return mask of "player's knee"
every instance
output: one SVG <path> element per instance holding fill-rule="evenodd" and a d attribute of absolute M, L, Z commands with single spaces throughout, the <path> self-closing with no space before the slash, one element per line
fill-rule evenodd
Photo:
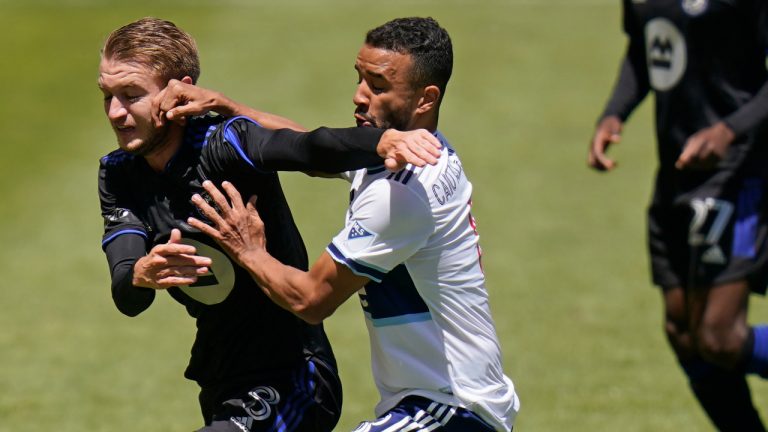
<path fill-rule="evenodd" d="M 667 339 L 671 347 L 679 359 L 685 359 L 690 358 L 695 351 L 693 347 L 692 338 L 686 326 L 685 326 L 674 320 L 666 319 L 664 328 Z"/>
<path fill-rule="evenodd" d="M 697 350 L 700 356 L 708 361 L 728 369 L 736 368 L 740 364 L 743 354 L 746 336 L 741 336 L 740 332 L 728 329 L 704 327 L 696 333 L 696 344 Z"/>

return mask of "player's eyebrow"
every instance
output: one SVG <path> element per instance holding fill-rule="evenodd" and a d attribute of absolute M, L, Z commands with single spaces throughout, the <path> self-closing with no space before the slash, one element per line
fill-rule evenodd
<path fill-rule="evenodd" d="M 358 64 L 355 64 L 354 67 L 359 73 L 369 75 L 375 78 L 379 78 L 386 79 L 385 75 L 382 74 L 377 72 L 372 71 L 365 69 L 365 70 L 361 68 Z"/>

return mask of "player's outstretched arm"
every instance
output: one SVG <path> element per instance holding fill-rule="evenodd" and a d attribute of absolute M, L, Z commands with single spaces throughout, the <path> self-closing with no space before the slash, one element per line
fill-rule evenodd
<path fill-rule="evenodd" d="M 267 296 L 278 305 L 310 323 L 318 323 L 333 313 L 337 307 L 368 282 L 368 278 L 356 275 L 346 267 L 337 263 L 325 251 L 308 272 L 284 265 L 267 253 L 264 225 L 256 209 L 256 197 L 251 197 L 245 206 L 239 193 L 231 183 L 227 182 L 222 183 L 222 187 L 227 193 L 229 200 L 208 180 L 202 185 L 219 208 L 220 214 L 197 194 L 191 200 L 212 223 L 212 227 L 195 218 L 189 218 L 188 223 L 211 237 L 226 251 L 229 256 L 250 273 Z"/>
<path fill-rule="evenodd" d="M 602 119 L 598 124 L 591 142 L 588 155 L 588 165 L 593 168 L 599 171 L 609 171 L 616 167 L 617 163 L 607 156 L 607 150 L 613 144 L 620 143 L 623 124 L 619 117 L 614 115 L 610 115 Z"/>
<path fill-rule="evenodd" d="M 191 84 L 191 80 L 170 80 L 168 84 L 154 99 L 152 113 L 156 126 L 161 126 L 166 120 L 179 122 L 183 123 L 185 118 L 189 116 L 203 115 L 212 111 L 227 117 L 244 116 L 251 118 L 267 129 L 281 129 L 285 128 L 300 131 L 306 131 L 304 127 L 289 119 L 257 110 L 236 102 L 219 92 Z"/>
<path fill-rule="evenodd" d="M 133 286 L 160 290 L 181 285 L 188 285 L 196 282 L 198 277 L 207 274 L 212 262 L 210 258 L 196 255 L 196 247 L 181 243 L 181 232 L 177 229 L 173 229 L 168 243 L 154 246 L 148 254 L 136 261 L 133 274 Z"/>

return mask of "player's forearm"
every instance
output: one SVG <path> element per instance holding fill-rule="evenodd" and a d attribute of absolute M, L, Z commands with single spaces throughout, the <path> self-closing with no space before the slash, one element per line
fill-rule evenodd
<path fill-rule="evenodd" d="M 367 128 L 345 128 L 337 129 L 322 127 L 305 134 L 296 134 L 290 131 L 276 131 L 274 136 L 266 142 L 262 142 L 259 151 L 259 158 L 265 168 L 277 171 L 294 171 L 336 173 L 381 165 L 383 160 L 377 153 L 376 147 L 384 131 L 379 129 Z"/>
<path fill-rule="evenodd" d="M 746 104 L 729 116 L 724 119 L 724 123 L 733 131 L 736 137 L 738 137 L 748 133 L 756 127 L 768 121 L 768 82 L 766 82 L 757 94 Z"/>
<path fill-rule="evenodd" d="M 273 114 L 257 110 L 233 100 L 220 93 L 217 93 L 214 104 L 214 108 L 212 110 L 226 117 L 245 116 L 257 121 L 263 127 L 269 129 L 289 129 L 302 132 L 308 130 L 301 125 L 289 119 Z"/>
<path fill-rule="evenodd" d="M 155 296 L 155 291 L 151 289 L 145 288 L 137 287 L 132 284 L 133 275 L 133 264 L 127 263 L 112 269 L 112 297 L 115 304 L 119 311 L 124 314 L 132 317 L 138 315 L 149 307 L 153 301 Z"/>
<path fill-rule="evenodd" d="M 614 114 L 624 122 L 645 97 L 649 91 L 649 87 L 646 68 L 643 62 L 644 57 L 637 59 L 638 54 L 633 53 L 634 48 L 630 48 L 628 53 L 622 63 L 617 81 L 615 85 L 611 96 L 600 118 L 601 119 Z"/>
<path fill-rule="evenodd" d="M 143 239 L 130 235 L 121 235 L 104 247 L 110 269 L 112 298 L 119 311 L 128 316 L 136 316 L 148 308 L 154 300 L 155 294 L 154 290 L 136 287 L 132 284 L 133 278 L 133 269 L 138 255 L 143 254 Z"/>
<path fill-rule="evenodd" d="M 308 323 L 315 324 L 319 323 L 330 314 L 326 312 L 322 302 L 318 297 L 317 285 L 306 272 L 283 264 L 274 258 L 263 249 L 239 259 L 240 264 L 249 271 L 251 275 L 268 297 L 279 306 L 292 313 Z"/>

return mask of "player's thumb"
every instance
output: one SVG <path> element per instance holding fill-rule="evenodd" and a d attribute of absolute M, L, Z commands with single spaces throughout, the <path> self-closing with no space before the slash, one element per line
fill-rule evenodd
<path fill-rule="evenodd" d="M 171 244 L 176 244 L 181 243 L 181 239 L 182 239 L 181 233 L 179 229 L 172 229 L 170 237 L 168 243 Z"/>

